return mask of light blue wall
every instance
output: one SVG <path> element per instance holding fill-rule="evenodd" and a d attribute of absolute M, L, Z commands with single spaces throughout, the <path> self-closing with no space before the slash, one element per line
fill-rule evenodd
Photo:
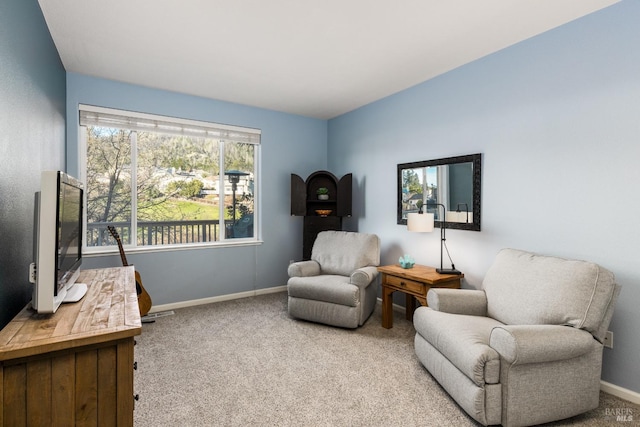
<path fill-rule="evenodd" d="M 392 263 L 405 252 L 413 254 L 418 262 L 433 265 L 439 263 L 439 234 L 408 233 L 403 226 L 396 225 L 396 163 L 401 163 L 483 152 L 482 232 L 448 230 L 447 241 L 456 266 L 465 273 L 465 287 L 478 287 L 499 248 L 512 247 L 548 254 L 594 261 L 613 271 L 623 288 L 610 329 L 615 333 L 614 350 L 605 349 L 603 379 L 640 393 L 640 372 L 638 365 L 640 350 L 640 271 L 638 264 L 640 233 L 640 166 L 640 24 L 640 2 L 626 1 L 484 58 L 412 88 L 329 121 L 329 167 L 337 176 L 350 171 L 360 186 L 351 227 L 381 235 L 384 263 Z"/>
<path fill-rule="evenodd" d="M 302 255 L 302 218 L 290 217 L 290 173 L 306 176 L 317 169 L 325 169 L 327 165 L 327 121 L 315 119 L 132 85 L 77 74 L 67 73 L 67 134 L 69 170 L 77 174 L 78 103 L 226 124 L 262 129 L 261 168 L 261 186 L 262 235 L 264 243 L 258 246 L 248 246 L 131 254 L 126 257 L 140 271 L 144 285 L 156 305 L 185 301 L 285 285 L 287 278 L 286 270 L 290 259 L 300 259 Z M 83 269 L 120 265 L 120 259 L 118 255 L 86 258 L 83 263 Z"/>
<path fill-rule="evenodd" d="M 0 236 L 2 240 L 0 247 L 0 329 L 30 301 L 32 287 L 28 280 L 28 266 L 33 260 L 33 222 L 34 194 L 40 188 L 40 171 L 46 169 L 64 169 L 65 107 L 65 72 L 49 33 L 41 11 L 36 0 L 1 0 L 0 5 Z"/>

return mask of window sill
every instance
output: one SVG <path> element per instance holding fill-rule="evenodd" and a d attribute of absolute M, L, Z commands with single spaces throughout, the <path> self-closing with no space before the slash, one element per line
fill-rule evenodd
<path fill-rule="evenodd" d="M 193 250 L 216 249 L 247 246 L 258 246 L 264 243 L 262 240 L 245 240 L 237 239 L 240 241 L 229 242 L 229 241 L 200 244 L 176 245 L 164 245 L 137 247 L 131 247 L 123 246 L 127 254 L 142 253 L 187 251 Z M 98 257 L 108 255 L 119 254 L 119 250 L 117 246 L 110 246 L 92 249 L 83 248 L 82 256 L 87 258 Z"/>

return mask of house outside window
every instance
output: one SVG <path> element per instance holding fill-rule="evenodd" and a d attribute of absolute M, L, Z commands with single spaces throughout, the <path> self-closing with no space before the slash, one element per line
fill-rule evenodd
<path fill-rule="evenodd" d="M 102 247 L 116 244 L 108 226 L 115 230 L 123 244 L 133 247 L 146 248 L 244 243 L 258 240 L 258 205 L 260 130 L 81 105 L 79 111 L 80 116 L 79 149 L 86 197 L 85 222 L 85 246 L 88 252 L 100 251 Z"/>

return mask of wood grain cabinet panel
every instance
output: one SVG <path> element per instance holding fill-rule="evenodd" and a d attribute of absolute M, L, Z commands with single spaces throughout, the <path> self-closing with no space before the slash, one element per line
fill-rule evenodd
<path fill-rule="evenodd" d="M 134 393 L 133 386 L 134 336 L 141 334 L 141 324 L 136 295 L 133 266 L 83 271 L 79 280 L 88 284 L 87 295 L 78 303 L 64 304 L 53 315 L 39 315 L 32 310 L 29 303 L 0 333 L 0 426 L 133 426 Z"/>

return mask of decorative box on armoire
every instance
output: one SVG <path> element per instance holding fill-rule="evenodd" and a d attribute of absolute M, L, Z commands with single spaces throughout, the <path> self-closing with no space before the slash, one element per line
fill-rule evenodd
<path fill-rule="evenodd" d="M 291 173 L 291 216 L 304 216 L 303 225 L 303 260 L 310 260 L 312 247 L 318 233 L 327 230 L 342 230 L 342 217 L 350 217 L 352 213 L 352 174 L 347 174 L 338 180 L 336 176 L 327 171 L 315 171 L 305 181 L 299 176 Z M 319 188 L 327 188 L 329 197 L 320 198 L 318 192 Z"/>

